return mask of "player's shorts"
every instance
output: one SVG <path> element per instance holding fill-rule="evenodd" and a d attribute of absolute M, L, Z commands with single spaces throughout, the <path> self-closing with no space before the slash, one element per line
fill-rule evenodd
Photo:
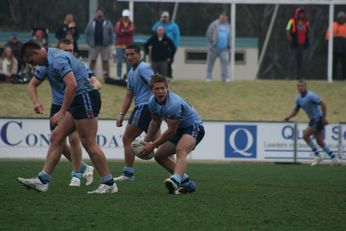
<path fill-rule="evenodd" d="M 147 104 L 143 104 L 135 107 L 128 121 L 128 123 L 132 125 L 140 128 L 147 132 L 148 128 L 152 118 L 151 115 L 151 113 Z"/>
<path fill-rule="evenodd" d="M 89 48 L 89 58 L 92 60 L 97 60 L 98 55 L 100 54 L 101 56 L 101 60 L 104 61 L 108 61 L 110 59 L 111 55 L 111 47 L 109 46 L 94 46 Z"/>
<path fill-rule="evenodd" d="M 101 103 L 101 99 L 100 94 L 98 90 L 92 90 L 92 91 L 81 93 L 83 94 L 76 95 L 72 103 L 70 108 L 67 110 L 70 112 L 74 119 L 78 120 L 87 118 L 89 119 L 98 117 L 99 111 L 100 113 Z"/>
<path fill-rule="evenodd" d="M 184 134 L 188 134 L 192 136 L 196 141 L 196 143 L 195 147 L 198 145 L 203 138 L 205 134 L 204 128 L 201 124 L 198 124 L 190 126 L 183 128 L 178 128 L 178 129 L 175 135 L 169 139 L 170 142 L 176 145 Z"/>
<path fill-rule="evenodd" d="M 317 130 L 317 131 L 321 131 L 325 129 L 325 127 L 322 120 L 322 117 L 317 117 L 319 118 L 311 119 L 308 126 Z"/>

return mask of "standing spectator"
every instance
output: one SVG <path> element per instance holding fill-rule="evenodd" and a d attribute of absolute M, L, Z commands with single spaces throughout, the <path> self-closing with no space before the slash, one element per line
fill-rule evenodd
<path fill-rule="evenodd" d="M 125 50 L 127 46 L 133 43 L 133 36 L 135 31 L 135 27 L 134 23 L 130 20 L 130 14 L 129 10 L 126 9 L 122 11 L 122 16 L 116 23 L 115 28 L 116 40 L 115 45 L 116 49 L 117 71 L 117 78 L 121 80 L 122 72 L 122 66 L 125 58 Z M 127 69 L 126 73 L 128 72 L 130 68 L 128 64 L 126 65 Z"/>
<path fill-rule="evenodd" d="M 14 55 L 10 46 L 5 46 L 4 51 L 3 49 L 2 55 L 0 59 L 0 81 L 10 82 L 13 78 L 14 76 L 17 72 L 18 71 L 17 60 Z"/>
<path fill-rule="evenodd" d="M 164 31 L 163 27 L 159 26 L 157 29 L 157 33 L 149 38 L 147 42 L 144 45 L 145 53 L 150 55 L 149 56 L 151 61 L 151 66 L 154 72 L 154 73 L 164 75 L 162 76 L 167 76 L 167 67 L 175 53 L 176 49 L 176 48 L 172 40 L 168 38 Z"/>
<path fill-rule="evenodd" d="M 22 43 L 18 38 L 18 34 L 15 32 L 13 32 L 12 31 L 10 40 L 4 45 L 7 46 L 11 47 L 13 54 L 17 60 L 18 64 L 18 71 L 20 71 L 22 66 L 22 63 L 20 59 L 20 52 L 19 52 L 22 45 Z"/>
<path fill-rule="evenodd" d="M 94 73 L 95 66 L 99 54 L 101 55 L 103 75 L 104 80 L 105 79 L 109 78 L 109 61 L 111 53 L 111 46 L 114 41 L 113 26 L 109 19 L 105 18 L 103 10 L 99 9 L 96 12 L 96 17 L 90 21 L 85 29 L 86 42 L 89 46 L 90 68 Z"/>
<path fill-rule="evenodd" d="M 333 39 L 334 37 L 333 44 L 333 78 L 336 78 L 337 74 L 337 66 L 339 61 L 341 61 L 343 77 L 343 80 L 346 80 L 346 17 L 345 13 L 341 11 L 341 12 L 338 13 L 337 18 L 333 25 Z M 326 40 L 330 39 L 329 38 L 329 29 L 328 27 L 326 34 Z"/>
<path fill-rule="evenodd" d="M 302 79 L 303 56 L 305 49 L 309 47 L 309 39 L 308 35 L 309 31 L 309 23 L 306 19 L 305 11 L 301 8 L 297 8 L 295 12 L 295 17 L 290 19 L 286 28 L 286 32 L 287 38 L 290 43 L 291 49 L 292 52 L 290 56 L 289 66 L 290 78 Z"/>
<path fill-rule="evenodd" d="M 209 82 L 212 80 L 212 74 L 213 68 L 216 58 L 220 58 L 221 70 L 221 77 L 222 81 L 226 82 L 230 82 L 229 71 L 230 52 L 231 40 L 231 28 L 226 13 L 221 13 L 218 19 L 214 21 L 209 25 L 207 30 L 206 35 L 208 42 L 207 65 L 207 70 L 206 81 Z"/>
<path fill-rule="evenodd" d="M 78 30 L 72 14 L 67 14 L 65 17 L 64 23 L 58 29 L 55 34 L 55 37 L 59 40 L 66 38 L 70 39 L 73 43 L 74 50 L 74 54 L 78 54 L 78 46 L 79 32 Z"/>
<path fill-rule="evenodd" d="M 176 48 L 177 49 L 178 49 L 180 41 L 180 30 L 178 25 L 174 22 L 170 21 L 170 17 L 169 12 L 165 11 L 161 14 L 161 16 L 160 20 L 155 23 L 152 28 L 152 33 L 156 33 L 159 26 L 163 27 L 166 34 L 173 42 Z M 167 70 L 167 77 L 172 78 L 173 78 L 172 72 L 172 65 L 174 61 L 174 57 L 173 55 L 169 63 L 168 61 Z"/>

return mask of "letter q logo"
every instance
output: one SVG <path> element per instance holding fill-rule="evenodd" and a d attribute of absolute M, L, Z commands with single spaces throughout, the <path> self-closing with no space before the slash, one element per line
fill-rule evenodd
<path fill-rule="evenodd" d="M 257 154 L 257 126 L 241 125 L 225 125 L 225 158 L 256 158 Z"/>

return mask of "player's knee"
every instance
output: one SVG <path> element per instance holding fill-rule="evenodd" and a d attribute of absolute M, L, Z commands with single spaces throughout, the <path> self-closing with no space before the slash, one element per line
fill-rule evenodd
<path fill-rule="evenodd" d="M 79 141 L 79 137 L 75 136 L 69 136 L 69 141 L 70 145 L 75 145 L 79 144 L 80 140 Z"/>
<path fill-rule="evenodd" d="M 52 145 L 59 144 L 63 142 L 64 140 L 65 139 L 61 136 L 62 135 L 58 133 L 53 131 L 51 135 L 50 142 Z"/>

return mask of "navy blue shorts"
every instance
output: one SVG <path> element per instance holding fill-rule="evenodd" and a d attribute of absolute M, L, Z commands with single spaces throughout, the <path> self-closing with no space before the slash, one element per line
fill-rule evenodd
<path fill-rule="evenodd" d="M 195 125 L 184 128 L 178 128 L 178 129 L 175 135 L 169 139 L 169 141 L 176 145 L 184 134 L 188 134 L 192 136 L 196 141 L 196 143 L 195 147 L 198 145 L 203 138 L 205 134 L 204 127 L 201 125 Z"/>
<path fill-rule="evenodd" d="M 60 110 L 61 106 L 62 105 L 53 104 L 51 105 L 50 114 L 50 118 Z M 50 129 L 51 131 L 54 130 L 54 128 L 57 126 L 50 123 Z"/>
<path fill-rule="evenodd" d="M 92 90 L 94 91 L 85 92 L 81 94 L 75 96 L 70 108 L 67 110 L 70 112 L 74 119 L 78 120 L 87 118 L 89 119 L 98 117 L 99 111 L 100 113 L 101 103 L 101 99 L 100 94 L 98 90 Z"/>
<path fill-rule="evenodd" d="M 147 104 L 143 104 L 135 107 L 128 121 L 128 123 L 132 125 L 140 128 L 147 132 L 148 128 L 152 118 L 151 115 L 151 113 L 149 109 Z"/>
<path fill-rule="evenodd" d="M 324 123 L 323 125 L 322 117 L 318 117 L 320 118 L 311 119 L 309 123 L 309 127 L 316 129 L 318 131 L 323 131 L 325 128 Z"/>

